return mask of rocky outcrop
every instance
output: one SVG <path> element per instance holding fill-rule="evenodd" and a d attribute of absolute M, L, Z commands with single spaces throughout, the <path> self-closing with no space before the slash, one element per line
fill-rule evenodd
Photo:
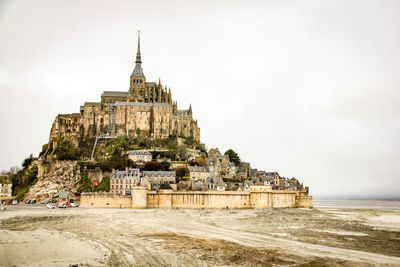
<path fill-rule="evenodd" d="M 76 161 L 53 161 L 49 163 L 45 163 L 38 161 L 38 180 L 29 190 L 24 196 L 24 200 L 31 199 L 35 199 L 38 201 L 45 200 L 52 201 L 58 197 L 59 192 L 64 191 L 69 191 L 75 194 L 79 185 L 80 177 L 80 170 L 79 166 Z"/>

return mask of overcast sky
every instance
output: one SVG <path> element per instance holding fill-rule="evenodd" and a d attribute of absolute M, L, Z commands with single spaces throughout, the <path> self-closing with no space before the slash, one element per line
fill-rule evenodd
<path fill-rule="evenodd" d="M 194 115 L 201 129 L 201 140 L 208 148 L 217 147 L 223 152 L 230 147 L 238 152 L 242 160 L 251 162 L 252 167 L 268 171 L 277 171 L 284 177 L 296 177 L 310 187 L 312 195 L 316 197 L 400 197 L 400 1 L 348 1 L 281 1 L 99 1 L 0 1 L 0 171 L 18 164 L 31 153 L 37 155 L 48 140 L 50 128 L 57 114 L 79 112 L 79 106 L 86 101 L 99 101 L 103 90 L 128 91 L 129 77 L 134 66 L 137 41 L 137 30 L 141 30 L 141 48 L 144 73 L 148 81 L 160 80 L 172 88 L 172 97 L 178 101 L 178 108 L 185 109 L 192 103 Z"/>

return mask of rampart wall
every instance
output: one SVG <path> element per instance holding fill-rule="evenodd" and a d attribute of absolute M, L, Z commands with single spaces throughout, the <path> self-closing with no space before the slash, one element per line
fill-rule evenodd
<path fill-rule="evenodd" d="M 80 202 L 80 206 L 82 207 L 105 208 L 131 208 L 132 206 L 132 197 L 128 196 L 122 196 L 111 193 L 83 193 L 81 196 Z"/>
<path fill-rule="evenodd" d="M 267 187 L 255 187 L 248 191 L 233 192 L 231 191 L 216 191 L 186 192 L 169 190 L 149 191 L 139 187 L 132 190 L 132 197 L 122 196 L 109 193 L 82 193 L 80 207 L 111 208 L 152 208 L 175 209 L 223 209 L 227 208 L 238 209 L 247 209 L 251 208 L 255 209 L 272 208 L 292 208 L 296 207 L 307 208 L 312 208 L 312 197 L 305 194 L 301 191 L 274 191 Z"/>

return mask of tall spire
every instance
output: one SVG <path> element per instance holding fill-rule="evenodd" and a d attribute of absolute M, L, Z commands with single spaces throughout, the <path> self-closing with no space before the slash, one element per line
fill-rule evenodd
<path fill-rule="evenodd" d="M 140 45 L 140 29 L 138 32 L 138 45 L 137 50 L 136 59 L 135 63 L 142 63 L 141 60 Z"/>
<path fill-rule="evenodd" d="M 131 75 L 131 77 L 144 77 L 143 69 L 142 69 L 141 65 L 142 61 L 141 60 L 140 43 L 140 31 L 138 31 L 138 45 L 135 64 L 135 67 Z"/>

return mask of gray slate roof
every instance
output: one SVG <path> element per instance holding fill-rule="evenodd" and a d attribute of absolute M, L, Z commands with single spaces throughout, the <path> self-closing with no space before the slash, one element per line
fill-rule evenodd
<path fill-rule="evenodd" d="M 59 194 L 59 199 L 67 199 L 69 195 L 69 191 L 61 191 Z"/>
<path fill-rule="evenodd" d="M 190 172 L 208 172 L 208 169 L 206 167 L 198 166 L 189 166 L 188 168 Z"/>
<path fill-rule="evenodd" d="M 151 153 L 147 151 L 129 151 L 128 154 L 133 155 L 151 155 Z"/>
<path fill-rule="evenodd" d="M 128 171 L 114 171 L 111 178 L 114 179 L 120 179 L 129 178 L 138 177 L 139 175 L 139 169 L 135 168 L 129 168 Z"/>
<path fill-rule="evenodd" d="M 146 177 L 175 177 L 175 171 L 143 171 L 143 176 Z"/>
<path fill-rule="evenodd" d="M 141 63 L 136 63 L 135 67 L 131 75 L 131 77 L 144 77 L 143 68 L 142 70 Z"/>
<path fill-rule="evenodd" d="M 222 178 L 218 177 L 210 177 L 206 179 L 206 184 L 213 184 L 217 186 L 225 186 L 225 184 Z"/>
<path fill-rule="evenodd" d="M 153 106 L 170 107 L 172 106 L 167 103 L 154 103 L 136 102 L 116 102 L 115 105 L 118 106 L 146 106 L 148 107 Z"/>
<path fill-rule="evenodd" d="M 104 91 L 102 95 L 103 96 L 109 96 L 124 97 L 128 94 L 127 92 L 117 91 Z"/>
<path fill-rule="evenodd" d="M 155 82 L 146 82 L 145 85 L 147 87 L 153 87 L 157 86 L 157 83 Z"/>

